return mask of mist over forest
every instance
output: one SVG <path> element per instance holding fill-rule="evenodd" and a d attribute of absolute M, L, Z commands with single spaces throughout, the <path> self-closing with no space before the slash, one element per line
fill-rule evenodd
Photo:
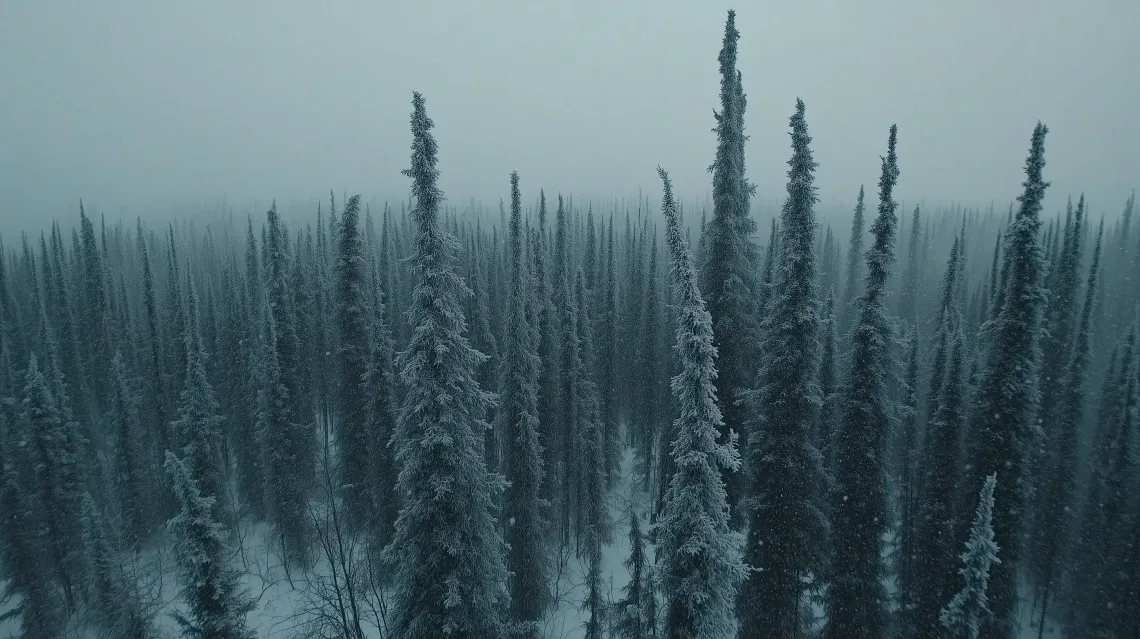
<path fill-rule="evenodd" d="M 774 27 L 796 11 L 618 7 L 599 25 L 572 9 L 534 8 L 541 30 L 499 43 L 471 8 L 447 5 L 433 30 L 424 7 L 384 7 L 378 27 L 335 6 L 325 15 L 231 7 L 210 19 L 184 8 L 80 8 L 68 19 L 40 6 L 0 8 L 28 29 L 1 45 L 27 57 L 0 56 L 16 95 L 0 108 L 0 592 L 0 638 L 685 639 L 1137 639 L 1140 628 L 1140 237 L 1134 226 L 1140 85 L 1112 72 L 1137 48 L 1116 38 L 1135 6 L 1107 3 L 1076 16 L 1060 5 L 1028 17 L 1003 4 L 988 19 L 879 1 L 819 12 L 804 44 L 832 37 L 830 52 L 788 58 L 800 29 Z M 321 31 L 343 48 L 299 57 L 294 40 L 266 50 L 266 36 Z M 353 76 L 336 62 L 366 52 L 376 76 Z M 966 34 L 986 35 L 985 44 L 948 62 Z M 54 25 L 62 44 L 33 52 L 31 42 Z M 449 56 L 406 45 L 428 31 Z M 194 32 L 220 36 L 217 49 L 189 47 Z M 1080 45 L 1047 42 L 1055 30 L 1079 37 Z M 65 105 L 54 99 L 70 81 L 79 88 Z M 256 19 L 268 20 L 265 33 L 240 32 Z M 923 26 L 955 34 L 940 45 Z M 95 46 L 95 35 L 129 31 Z"/>

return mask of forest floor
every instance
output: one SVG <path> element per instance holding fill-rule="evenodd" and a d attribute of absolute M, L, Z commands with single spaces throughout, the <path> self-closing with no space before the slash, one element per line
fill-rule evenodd
<path fill-rule="evenodd" d="M 288 639 L 309 636 L 304 611 L 311 603 L 311 582 L 294 570 L 288 575 L 268 539 L 269 527 L 264 524 L 242 526 L 239 534 L 240 550 L 234 564 L 244 572 L 243 584 L 258 603 L 248 619 L 260 639 Z M 632 449 L 625 449 L 619 476 L 608 496 L 611 537 L 603 552 L 603 572 L 604 594 L 609 601 L 618 601 L 630 575 L 623 564 L 629 554 L 629 519 L 631 507 L 637 510 L 644 531 L 647 527 L 649 496 L 636 485 Z M 543 622 L 543 636 L 547 639 L 582 639 L 590 612 L 580 605 L 585 599 L 585 567 L 571 548 L 555 553 L 552 558 L 554 606 Z M 180 629 L 171 616 L 173 612 L 183 610 L 173 558 L 167 550 L 153 549 L 139 555 L 127 569 L 140 577 L 140 585 L 146 599 L 145 605 L 154 614 L 163 639 L 178 637 Z M 97 634 L 76 621 L 72 620 L 61 639 L 97 639 Z M 18 623 L 14 620 L 0 621 L 0 639 L 18 637 Z M 1024 639 L 1037 639 L 1038 633 L 1025 614 L 1022 625 Z M 15 599 L 0 603 L 0 616 L 19 602 Z M 1049 627 L 1042 637 L 1048 639 L 1059 639 L 1060 633 Z M 317 564 L 309 574 L 327 571 L 328 565 Z M 365 628 L 370 639 L 381 635 L 372 628 Z M 652 558 L 653 549 L 647 542 L 647 551 Z"/>

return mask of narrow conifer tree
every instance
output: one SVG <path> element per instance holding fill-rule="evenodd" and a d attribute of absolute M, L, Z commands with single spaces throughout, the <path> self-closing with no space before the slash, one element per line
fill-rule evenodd
<path fill-rule="evenodd" d="M 996 541 L 1004 550 L 1003 562 L 997 566 L 991 580 L 991 606 L 994 614 L 983 625 L 980 635 L 986 639 L 1011 639 L 1016 624 L 1017 584 L 1022 528 L 1022 501 L 1026 447 L 1032 436 L 1031 423 L 1037 401 L 1037 365 L 1039 358 L 1038 341 L 1044 297 L 1041 285 L 1044 266 L 1038 236 L 1042 200 L 1048 183 L 1043 181 L 1045 126 L 1039 123 L 1035 128 L 1025 166 L 1027 176 L 1018 212 L 1007 234 L 1005 265 L 1008 269 L 1000 304 L 987 334 L 987 347 L 970 428 L 972 446 L 969 476 L 965 485 L 968 492 L 981 485 L 984 477 L 999 471 L 1004 474 L 994 499 L 999 505 L 993 516 Z"/>
<path fill-rule="evenodd" d="M 965 420 L 963 365 L 965 356 L 960 316 L 956 312 L 947 323 L 948 353 L 939 396 L 931 400 L 938 405 L 927 429 L 923 469 L 922 492 L 917 504 L 915 555 L 915 578 L 908 599 L 907 630 L 913 637 L 938 637 L 938 619 L 942 608 L 952 595 L 957 584 L 953 578 L 954 554 L 963 526 L 958 518 L 963 467 L 961 449 Z"/>
<path fill-rule="evenodd" d="M 394 368 L 394 344 L 388 323 L 387 300 L 382 290 L 376 290 L 374 303 L 371 334 L 371 351 L 364 377 L 364 394 L 369 400 L 365 429 L 367 434 L 369 507 L 371 514 L 371 529 L 376 547 L 382 548 L 391 540 L 394 524 L 398 514 L 397 475 L 391 443 L 396 421 L 396 382 Z"/>
<path fill-rule="evenodd" d="M 1054 446 L 1050 447 L 1051 455 L 1045 459 L 1047 465 L 1041 498 L 1042 507 L 1038 513 L 1033 539 L 1032 565 L 1040 610 L 1037 622 L 1039 628 L 1043 628 L 1056 585 L 1057 578 L 1066 572 L 1061 562 L 1067 553 L 1068 537 L 1074 522 L 1077 461 L 1079 437 L 1083 429 L 1087 371 L 1090 357 L 1091 315 L 1095 299 L 1103 233 L 1102 221 L 1093 255 L 1087 282 L 1084 301 L 1070 359 L 1065 369 L 1061 395 L 1056 402 L 1058 413 L 1055 418 Z"/>
<path fill-rule="evenodd" d="M 752 485 L 748 500 L 750 523 L 744 559 L 754 570 L 742 586 L 739 607 L 741 639 L 772 637 L 792 639 L 801 636 L 804 582 L 812 576 L 813 560 L 823 555 L 827 523 L 819 507 L 818 492 L 824 488 L 823 458 L 813 442 L 813 424 L 819 404 L 819 388 L 814 377 L 818 360 L 818 313 L 815 290 L 817 275 L 814 251 L 816 187 L 804 102 L 797 100 L 796 111 L 790 119 L 793 154 L 789 162 L 787 196 L 781 215 L 779 264 L 772 296 L 762 328 L 766 358 L 750 397 L 754 413 L 746 457 Z"/>
<path fill-rule="evenodd" d="M 181 511 L 167 524 L 176 540 L 175 552 L 182 574 L 184 596 L 188 605 L 188 613 L 176 613 L 172 616 L 188 636 L 215 639 L 254 639 L 257 634 L 246 625 L 246 614 L 254 609 L 255 602 L 241 586 L 238 573 L 228 565 L 229 550 L 224 526 L 213 516 L 216 509 L 214 495 L 204 494 L 200 489 L 191 465 L 168 451 L 164 468 L 171 476 Z"/>
<path fill-rule="evenodd" d="M 546 603 L 542 596 L 546 577 L 543 510 L 545 505 L 540 495 L 544 473 L 538 428 L 538 373 L 540 364 L 534 342 L 537 333 L 529 323 L 530 287 L 524 242 L 518 173 L 511 172 L 511 202 L 508 238 L 509 281 L 506 335 L 501 361 L 499 421 L 504 441 L 503 471 L 508 484 L 504 498 L 503 515 L 506 541 L 508 545 L 507 567 L 511 572 L 510 589 L 512 620 L 534 626 L 539 621 Z M 536 636 L 537 628 L 526 629 L 530 636 Z"/>
<path fill-rule="evenodd" d="M 846 278 L 840 313 L 839 331 L 841 336 L 846 336 L 851 327 L 856 311 L 855 303 L 859 296 L 860 277 L 863 271 L 863 258 L 864 214 L 865 210 L 864 195 L 864 189 L 861 184 L 854 213 L 849 247 L 847 255 Z"/>
<path fill-rule="evenodd" d="M 356 526 L 363 524 L 370 516 L 367 505 L 367 482 L 370 452 L 370 439 L 366 426 L 369 397 L 363 385 L 368 361 L 368 326 L 366 302 L 365 261 L 358 225 L 360 197 L 355 194 L 345 203 L 340 221 L 335 268 L 336 280 L 336 304 L 338 397 L 336 427 L 339 454 L 340 486 L 349 520 Z"/>
<path fill-rule="evenodd" d="M 310 420 L 312 416 L 311 408 L 302 401 L 300 342 L 297 335 L 287 251 L 289 242 L 274 202 L 267 215 L 266 258 L 266 312 L 272 323 L 275 367 L 275 381 L 270 388 L 272 408 L 264 445 L 266 449 L 265 478 L 268 510 L 284 554 L 291 562 L 307 564 L 309 539 L 307 508 L 308 489 L 315 470 L 315 435 Z"/>
<path fill-rule="evenodd" d="M 81 445 L 73 422 L 64 418 L 54 393 L 33 354 L 27 367 L 21 415 L 31 441 L 34 476 L 34 498 L 41 510 L 46 554 L 69 606 L 74 606 L 77 582 L 85 572 L 83 560 L 81 502 L 85 479 L 83 469 Z"/>
<path fill-rule="evenodd" d="M 19 617 L 22 634 L 26 639 L 55 639 L 61 629 L 62 619 L 59 613 L 57 597 L 41 548 L 46 541 L 43 528 L 38 525 L 33 503 L 21 480 L 19 468 L 11 453 L 13 438 L 12 426 L 6 417 L 0 417 L 0 565 L 7 581 L 0 594 L 5 601 L 17 594 L 20 598 L 18 604 L 0 614 L 0 623 Z"/>
<path fill-rule="evenodd" d="M 921 469 L 922 456 L 918 452 L 920 423 L 918 405 L 919 337 L 916 327 L 912 325 L 906 338 L 907 346 L 907 356 L 902 391 L 903 399 L 899 407 L 899 418 L 901 422 L 901 445 L 898 455 L 900 485 L 899 498 L 898 552 L 896 562 L 899 609 L 898 623 L 907 626 L 914 603 L 914 591 L 918 584 L 917 564 L 919 559 L 916 549 L 920 482 L 918 476 Z"/>
<path fill-rule="evenodd" d="M 729 507 L 722 473 L 738 471 L 740 463 L 735 432 L 721 439 L 722 419 L 716 396 L 716 348 L 713 344 L 713 323 L 697 285 L 689 249 L 681 231 L 668 175 L 659 168 L 664 190 L 662 208 L 667 224 L 666 238 L 671 258 L 671 275 L 678 305 L 676 348 L 683 369 L 671 382 L 680 412 L 672 427 L 676 438 L 670 445 L 674 469 L 654 531 L 661 588 L 665 607 L 664 636 L 670 639 L 729 639 L 736 634 L 737 624 L 734 612 L 738 588 L 748 570 L 741 558 L 742 537 L 729 527 Z"/>
<path fill-rule="evenodd" d="M 223 438 L 221 429 L 224 418 L 218 414 L 218 404 L 213 388 L 208 379 L 199 323 L 197 297 L 192 282 L 188 281 L 187 315 L 185 341 L 186 362 L 185 385 L 181 393 L 177 419 L 170 424 L 181 447 L 182 458 L 192 469 L 198 488 L 214 498 L 212 515 L 215 522 L 232 522 L 226 498 L 228 481 L 222 458 Z"/>
<path fill-rule="evenodd" d="M 111 404 L 114 435 L 114 476 L 123 528 L 122 536 L 129 545 L 135 546 L 149 534 L 146 499 L 148 495 L 146 488 L 148 479 L 142 449 L 142 435 L 136 403 L 136 398 L 129 385 L 122 355 L 116 350 L 111 367 Z"/>
<path fill-rule="evenodd" d="M 822 453 L 824 468 L 829 481 L 834 471 L 835 445 L 838 413 L 836 403 L 838 388 L 838 340 L 834 290 L 829 290 L 825 301 L 821 334 L 822 342 L 819 370 L 817 380 L 820 391 L 821 404 L 817 414 L 817 421 L 815 437 L 815 446 Z"/>
<path fill-rule="evenodd" d="M 882 637 L 887 623 L 886 594 L 883 587 L 882 534 L 887 524 L 885 457 L 893 412 L 889 395 L 891 328 L 883 305 L 893 254 L 897 204 L 892 197 L 899 173 L 896 151 L 897 127 L 892 125 L 879 183 L 878 214 L 871 228 L 873 243 L 866 255 L 867 273 L 863 293 L 858 302 L 858 317 L 851 333 L 850 370 L 842 403 L 842 417 L 838 440 L 834 518 L 835 541 L 825 638 Z"/>
<path fill-rule="evenodd" d="M 152 620 L 146 616 L 141 604 L 137 588 L 123 568 L 123 563 L 117 555 L 111 542 L 103 516 L 96 507 L 94 501 L 86 492 L 83 498 L 83 534 L 88 570 L 87 577 L 88 601 L 92 612 L 105 637 L 119 639 L 151 639 L 158 636 Z"/>
<path fill-rule="evenodd" d="M 990 614 L 987 591 L 991 567 L 1002 563 L 998 557 L 999 547 L 995 542 L 992 522 L 996 473 L 987 477 L 980 494 L 965 551 L 961 556 L 963 566 L 959 571 L 965 582 L 963 587 L 943 609 L 939 620 L 952 639 L 978 639 L 983 621 Z"/>
<path fill-rule="evenodd" d="M 629 572 L 630 580 L 622 590 L 622 598 L 615 605 L 615 613 L 614 634 L 619 639 L 647 639 L 656 636 L 656 620 L 652 615 L 650 600 L 654 595 L 651 583 L 652 577 L 651 573 L 652 567 L 647 551 L 637 512 L 631 508 L 629 534 L 630 554 L 623 564 Z"/>
<path fill-rule="evenodd" d="M 392 541 L 384 552 L 395 573 L 389 627 L 395 638 L 412 639 L 443 636 L 470 637 L 498 637 L 504 634 L 503 614 L 509 600 L 502 542 L 493 513 L 503 482 L 501 477 L 486 471 L 482 436 L 486 425 L 481 419 L 492 400 L 474 381 L 474 368 L 484 357 L 468 345 L 459 298 L 468 292 L 454 269 L 455 239 L 440 226 L 439 211 L 442 194 L 437 185 L 437 144 L 430 131 L 433 125 L 426 112 L 422 95 L 413 94 L 411 168 L 403 173 L 412 178 L 415 203 L 412 214 L 417 226 L 412 264 L 418 280 L 409 312 L 413 338 L 398 360 L 406 390 L 392 442 L 400 471 L 398 487 L 402 502 Z"/>
<path fill-rule="evenodd" d="M 719 426 L 722 437 L 726 440 L 729 432 L 743 434 L 747 410 L 736 402 L 738 392 L 750 386 L 754 380 L 752 349 L 756 336 L 753 295 L 756 249 L 751 239 L 756 224 L 750 215 L 749 200 L 752 190 L 745 177 L 743 114 L 745 105 L 737 64 L 739 32 L 735 26 L 735 11 L 729 11 L 721 50 L 718 57 L 720 73 L 720 110 L 716 115 L 717 149 L 711 169 L 713 176 L 713 216 L 705 230 L 705 260 L 700 269 L 701 285 L 713 323 L 714 345 L 720 354 L 719 375 L 715 382 L 723 423 Z M 743 495 L 743 476 L 728 471 L 725 476 L 730 503 L 734 508 Z M 736 523 L 743 523 L 742 513 L 735 513 Z"/>

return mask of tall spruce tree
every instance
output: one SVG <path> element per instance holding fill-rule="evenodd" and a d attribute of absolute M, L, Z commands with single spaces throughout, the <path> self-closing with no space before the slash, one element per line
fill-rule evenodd
<path fill-rule="evenodd" d="M 188 607 L 187 613 L 176 612 L 173 617 L 187 636 L 205 639 L 255 639 L 256 633 L 246 625 L 246 617 L 256 603 L 241 586 L 238 572 L 228 566 L 230 551 L 224 526 L 214 517 L 216 496 L 201 492 L 192 465 L 167 451 L 165 469 L 171 476 L 181 511 L 167 524 L 175 538 L 175 553 L 182 573 L 183 591 Z"/>
<path fill-rule="evenodd" d="M 124 563 L 115 551 L 103 514 L 99 512 L 90 494 L 85 493 L 82 501 L 83 523 L 83 536 L 88 568 L 86 584 L 89 591 L 88 600 L 90 609 L 104 637 L 108 639 L 151 639 L 157 636 L 156 628 L 143 609 L 137 586 L 124 569 Z"/>
<path fill-rule="evenodd" d="M 961 446 L 965 426 L 964 347 L 960 316 L 956 311 L 947 322 L 948 352 L 939 395 L 931 400 L 938 404 L 927 430 L 924 455 L 922 489 L 917 505 L 915 553 L 916 557 L 913 589 L 907 598 L 907 636 L 938 638 L 939 629 L 938 619 L 942 608 L 954 593 L 957 586 L 953 569 L 955 562 L 954 548 L 958 545 L 959 535 L 964 529 L 958 518 L 961 499 L 960 489 L 963 469 Z"/>
<path fill-rule="evenodd" d="M 392 441 L 400 471 L 398 486 L 402 502 L 392 541 L 384 551 L 395 573 L 389 624 L 393 636 L 405 639 L 445 636 L 468 637 L 502 637 L 505 607 L 509 601 L 503 543 L 493 514 L 503 483 L 500 476 L 489 473 L 484 464 L 482 434 L 487 425 L 481 419 L 492 400 L 474 381 L 474 368 L 484 357 L 468 345 L 459 298 L 468 292 L 454 269 L 455 239 L 440 226 L 439 211 L 443 195 L 437 185 L 437 144 L 430 131 L 433 125 L 426 113 L 423 96 L 413 94 L 411 167 L 403 173 L 412 178 L 415 204 L 411 214 L 417 225 L 412 264 L 418 280 L 408 314 L 413 336 L 398 362 L 407 387 Z"/>
<path fill-rule="evenodd" d="M 19 617 L 22 636 L 28 639 L 54 639 L 60 632 L 63 620 L 58 609 L 58 597 L 41 549 L 48 531 L 38 524 L 35 505 L 26 489 L 13 453 L 15 432 L 12 424 L 7 416 L 0 416 L 0 563 L 6 582 L 0 596 L 7 602 L 14 596 L 20 596 L 18 603 L 0 615 L 0 623 Z"/>
<path fill-rule="evenodd" d="M 865 210 L 864 197 L 864 189 L 861 184 L 853 217 L 850 241 L 845 272 L 846 277 L 840 313 L 839 333 L 845 337 L 851 328 L 857 311 L 856 306 L 860 291 L 859 284 L 860 278 L 863 272 L 863 258 L 864 214 Z"/>
<path fill-rule="evenodd" d="M 858 316 L 851 334 L 850 369 L 842 402 L 836 471 L 836 495 L 832 525 L 836 532 L 825 638 L 882 637 L 887 621 L 886 594 L 883 587 L 882 535 L 887 523 L 885 459 L 893 412 L 889 395 L 891 371 L 891 329 L 884 303 L 893 255 L 897 203 L 892 198 L 899 174 L 896 151 L 897 127 L 892 125 L 879 183 L 878 214 L 871 228 L 873 243 L 866 255 L 867 269 L 863 293 L 858 300 Z"/>
<path fill-rule="evenodd" d="M 920 341 L 916 326 L 912 324 L 905 339 L 907 356 L 901 391 L 903 398 L 899 407 L 899 419 L 901 423 L 900 449 L 898 454 L 899 476 L 899 498 L 898 553 L 895 561 L 898 589 L 899 614 L 896 622 L 907 628 L 914 606 L 914 590 L 920 585 L 917 565 L 920 559 L 916 546 L 918 534 L 918 512 L 920 505 L 920 490 L 919 471 L 924 468 L 923 457 L 918 451 L 920 430 L 918 383 Z"/>
<path fill-rule="evenodd" d="M 134 547 L 150 533 L 147 502 L 148 492 L 146 488 L 150 479 L 142 450 L 142 435 L 135 395 L 129 384 L 123 357 L 117 350 L 111 364 L 111 385 L 112 395 L 110 404 L 114 436 L 114 476 L 122 527 L 122 537 Z"/>
<path fill-rule="evenodd" d="M 992 518 L 997 544 L 1004 549 L 1003 560 L 992 574 L 990 585 L 992 615 L 983 625 L 980 636 L 986 639 L 1010 639 L 1016 630 L 1017 576 L 1020 565 L 1020 545 L 1022 529 L 1022 501 L 1026 447 L 1032 437 L 1032 422 L 1038 394 L 1037 376 L 1039 355 L 1038 345 L 1044 296 L 1041 286 L 1043 271 L 1042 251 L 1038 239 L 1042 201 L 1048 183 L 1043 180 L 1045 125 L 1037 123 L 1025 167 L 1027 175 L 1017 214 L 1007 234 L 1006 251 L 1008 271 L 1001 302 L 987 334 L 987 347 L 970 428 L 972 445 L 970 471 L 965 487 L 969 491 L 981 486 L 983 477 L 1001 471 L 1004 477 L 994 497 L 999 507 Z"/>
<path fill-rule="evenodd" d="M 228 479 L 222 456 L 223 444 L 222 424 L 224 419 L 218 412 L 218 404 L 214 390 L 207 377 L 206 356 L 202 343 L 197 296 L 187 268 L 187 312 L 185 341 L 186 362 L 185 385 L 181 392 L 177 419 L 170 424 L 180 445 L 183 461 L 191 467 L 195 481 L 200 490 L 214 498 L 212 516 L 214 521 L 230 523 L 233 519 L 228 510 Z"/>
<path fill-rule="evenodd" d="M 647 639 L 657 636 L 656 628 L 657 622 L 650 600 L 656 597 L 653 587 L 652 563 L 648 555 L 646 542 L 636 510 L 631 508 L 629 538 L 630 554 L 623 564 L 629 573 L 630 579 L 622 590 L 622 597 L 615 605 L 614 635 L 619 639 Z"/>
<path fill-rule="evenodd" d="M 827 523 L 816 494 L 825 487 L 822 457 L 813 440 L 813 425 L 819 405 L 819 389 L 815 376 L 818 359 L 817 331 L 819 322 L 815 288 L 817 275 L 814 251 L 816 192 L 813 161 L 803 102 L 797 99 L 796 110 L 790 119 L 793 154 L 789 161 L 787 197 L 781 213 L 779 265 L 772 298 L 762 328 L 766 358 L 751 397 L 755 418 L 751 420 L 747 459 L 752 487 L 748 499 L 750 522 L 744 559 L 754 570 L 742 586 L 739 606 L 740 638 L 778 637 L 792 639 L 803 635 L 803 586 L 823 553 Z"/>
<path fill-rule="evenodd" d="M 753 345 L 757 336 L 753 304 L 756 249 L 751 238 L 756 225 L 750 214 L 749 201 L 752 190 L 745 177 L 743 114 L 745 105 L 737 64 L 739 32 L 735 26 L 735 11 L 729 11 L 721 50 L 718 57 L 720 73 L 720 109 L 716 116 L 717 149 L 711 169 L 713 176 L 713 215 L 705 230 L 705 259 L 700 271 L 701 285 L 713 323 L 714 346 L 720 354 L 719 375 L 716 380 L 716 395 L 724 422 L 719 426 L 722 438 L 728 438 L 728 432 L 745 433 L 746 408 L 736 402 L 738 393 L 753 383 Z M 734 508 L 743 495 L 743 478 L 738 473 L 726 472 L 725 478 L 730 503 Z M 736 523 L 743 523 L 740 513 L 736 513 Z"/>
<path fill-rule="evenodd" d="M 544 509 L 546 505 L 540 495 L 544 473 L 542 451 L 539 440 L 538 403 L 538 373 L 540 364 L 534 343 L 537 333 L 530 324 L 531 289 L 525 249 L 518 172 L 511 172 L 511 203 L 508 234 L 509 272 L 507 323 L 500 367 L 500 403 L 498 415 L 504 444 L 503 472 L 508 483 L 504 498 L 503 521 L 508 548 L 507 567 L 510 571 L 511 616 L 514 621 L 532 625 L 527 630 L 529 636 L 537 636 L 537 624 L 547 603 L 541 595 L 544 591 L 547 570 L 546 566 Z"/>
<path fill-rule="evenodd" d="M 345 203 L 338 227 L 339 231 L 335 269 L 336 279 L 336 304 L 338 397 L 336 425 L 339 459 L 340 487 L 349 519 L 356 527 L 369 520 L 367 479 L 370 459 L 370 438 L 366 428 L 369 397 L 364 386 L 369 353 L 365 271 L 366 263 L 358 225 L 360 198 L 355 194 Z"/>
<path fill-rule="evenodd" d="M 1043 629 L 1051 600 L 1055 593 L 1058 577 L 1066 572 L 1061 560 L 1067 555 L 1068 537 L 1073 528 L 1076 503 L 1077 460 L 1080 434 L 1083 429 L 1085 399 L 1090 353 L 1092 307 L 1095 303 L 1096 288 L 1103 235 L 1103 220 L 1094 250 L 1085 292 L 1085 297 L 1069 360 L 1063 373 L 1064 382 L 1061 386 L 1061 395 L 1056 402 L 1058 414 L 1055 418 L 1055 430 L 1043 474 L 1045 478 L 1033 537 L 1031 566 L 1037 591 L 1034 598 L 1040 602 L 1040 613 L 1037 619 L 1038 627 Z"/>
<path fill-rule="evenodd" d="M 274 203 L 267 214 L 267 232 L 265 251 L 267 259 L 266 288 L 267 314 L 272 323 L 275 367 L 275 381 L 270 388 L 272 409 L 263 445 L 267 448 L 264 468 L 268 509 L 271 521 L 276 527 L 278 540 L 286 557 L 293 562 L 306 563 L 308 559 L 309 530 L 306 504 L 309 486 L 315 470 L 315 434 L 310 421 L 312 414 L 311 407 L 302 402 L 300 347 L 292 299 L 287 235 Z"/>
<path fill-rule="evenodd" d="M 590 612 L 586 635 L 588 639 L 601 639 L 606 610 L 602 580 L 603 546 L 609 542 L 610 526 L 605 497 L 607 485 L 605 459 L 604 427 L 600 418 L 597 389 L 589 373 L 592 369 L 592 338 L 588 307 L 588 295 L 583 271 L 578 267 L 575 278 L 574 307 L 577 314 L 573 327 L 576 332 L 575 343 L 579 351 L 573 359 L 575 366 L 573 370 L 575 398 L 575 458 L 578 492 L 577 508 L 579 545 L 583 548 L 587 567 L 587 592 L 585 606 Z"/>
<path fill-rule="evenodd" d="M 901 321 L 916 325 L 917 321 L 918 299 L 920 283 L 919 262 L 919 257 L 921 234 L 920 209 L 916 205 L 910 227 L 910 235 L 907 252 L 907 261 L 902 290 L 899 303 L 898 314 Z"/>
<path fill-rule="evenodd" d="M 963 566 L 959 571 L 965 582 L 963 588 L 947 604 L 940 614 L 940 622 L 952 639 L 978 639 L 983 621 L 990 613 L 987 591 L 991 567 L 1001 563 L 998 554 L 1000 547 L 995 543 L 992 519 L 995 497 L 996 473 L 988 476 L 981 490 L 965 551 L 961 556 Z"/>
<path fill-rule="evenodd" d="M 741 558 L 742 537 L 729 527 L 729 507 L 722 473 L 738 471 L 740 462 L 734 430 L 724 437 L 719 433 L 723 424 L 716 396 L 717 350 L 713 343 L 713 323 L 699 289 L 688 246 L 681 231 L 668 174 L 659 168 L 663 189 L 662 210 L 667 222 L 666 238 L 671 258 L 671 272 L 678 305 L 676 351 L 683 367 L 673 379 L 671 387 L 678 400 L 679 414 L 672 427 L 676 437 L 670 446 L 674 469 L 654 531 L 661 589 L 665 607 L 664 636 L 670 639 L 728 639 L 736 635 L 737 624 L 734 612 L 738 588 L 749 570 Z"/>
<path fill-rule="evenodd" d="M 85 573 L 83 558 L 81 515 L 82 496 L 86 481 L 82 446 L 75 422 L 66 418 L 57 401 L 57 396 L 33 355 L 26 370 L 21 415 L 24 426 L 30 440 L 34 487 L 31 492 L 40 509 L 40 516 L 48 560 L 70 608 L 75 605 L 79 581 Z"/>
<path fill-rule="evenodd" d="M 368 399 L 365 430 L 367 434 L 369 507 L 371 514 L 371 528 L 374 542 L 380 549 L 390 541 L 399 506 L 397 495 L 397 473 L 390 444 L 396 421 L 396 387 L 393 338 L 388 324 L 387 299 L 381 289 L 374 293 L 370 356 L 364 376 L 363 392 Z"/>
<path fill-rule="evenodd" d="M 817 379 L 821 404 L 816 414 L 816 423 L 815 446 L 823 455 L 824 468 L 829 480 L 834 471 L 835 444 L 838 416 L 836 403 L 838 388 L 838 340 L 834 290 L 829 290 L 824 306 L 820 363 Z"/>

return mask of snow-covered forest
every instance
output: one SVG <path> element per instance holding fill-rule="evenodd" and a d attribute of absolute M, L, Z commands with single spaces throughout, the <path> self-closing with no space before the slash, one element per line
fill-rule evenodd
<path fill-rule="evenodd" d="M 331 191 L 310 214 L 182 216 L 163 223 L 105 215 L 84 206 L 0 246 L 0 638 L 637 639 L 1137 638 L 1140 631 L 1140 234 L 1133 226 L 1135 196 L 1121 202 L 1074 192 L 1064 210 L 1047 210 L 1049 129 L 1026 121 L 1024 177 L 1017 200 L 980 206 L 904 204 L 894 189 L 908 178 L 903 128 L 883 128 L 880 157 L 867 157 L 866 180 L 842 217 L 820 215 L 808 104 L 789 101 L 786 190 L 770 225 L 759 223 L 745 157 L 747 82 L 736 67 L 740 34 L 729 11 L 718 56 L 720 87 L 709 145 L 711 195 L 675 193 L 666 167 L 657 169 L 658 193 L 587 200 L 562 195 L 581 185 L 529 184 L 525 170 L 502 176 L 502 201 L 488 204 L 449 201 L 437 182 L 449 140 L 435 134 L 429 95 L 414 94 L 410 106 L 410 153 L 398 144 L 376 152 L 406 154 L 407 200 L 383 202 Z"/>

